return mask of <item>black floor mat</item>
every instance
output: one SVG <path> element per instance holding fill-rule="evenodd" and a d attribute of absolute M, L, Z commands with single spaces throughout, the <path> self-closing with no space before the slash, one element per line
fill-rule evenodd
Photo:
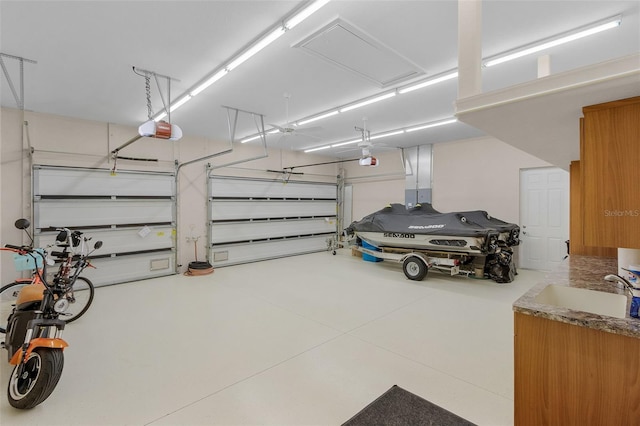
<path fill-rule="evenodd" d="M 342 426 L 360 426 L 382 425 L 389 426 L 415 425 L 460 426 L 474 426 L 476 425 L 406 390 L 395 385 L 346 422 Z"/>

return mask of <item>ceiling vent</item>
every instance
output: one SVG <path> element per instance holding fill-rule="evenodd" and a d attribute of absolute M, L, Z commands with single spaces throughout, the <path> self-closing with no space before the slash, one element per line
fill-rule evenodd
<path fill-rule="evenodd" d="M 425 74 L 419 67 L 354 26 L 340 19 L 338 19 L 293 46 L 329 62 L 334 65 L 358 75 L 374 83 L 382 88 L 397 84 L 403 81 L 415 78 Z"/>

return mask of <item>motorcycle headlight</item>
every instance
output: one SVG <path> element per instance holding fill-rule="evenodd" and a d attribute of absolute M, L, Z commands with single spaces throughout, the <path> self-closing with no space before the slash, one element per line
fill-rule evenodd
<path fill-rule="evenodd" d="M 54 305 L 54 311 L 58 313 L 63 313 L 68 309 L 69 305 L 69 301 L 65 298 L 61 298 L 56 301 Z"/>

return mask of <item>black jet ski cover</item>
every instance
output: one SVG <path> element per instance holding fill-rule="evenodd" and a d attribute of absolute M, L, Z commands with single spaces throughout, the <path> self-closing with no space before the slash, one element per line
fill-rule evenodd
<path fill-rule="evenodd" d="M 517 224 L 509 223 L 493 217 L 489 215 L 486 211 L 477 210 L 475 211 L 458 212 L 463 215 L 470 221 L 486 228 L 493 229 L 502 234 L 509 234 L 505 238 L 507 245 L 512 246 L 519 245 L 520 241 L 519 239 L 520 229 Z"/>
<path fill-rule="evenodd" d="M 428 204 L 420 205 L 413 209 L 407 210 L 404 205 L 395 203 L 369 215 L 358 221 L 354 221 L 347 229 L 347 233 L 359 232 L 391 232 L 436 235 L 479 237 L 486 236 L 488 232 L 496 232 L 495 228 L 482 226 L 470 220 L 463 213 L 439 213 Z"/>

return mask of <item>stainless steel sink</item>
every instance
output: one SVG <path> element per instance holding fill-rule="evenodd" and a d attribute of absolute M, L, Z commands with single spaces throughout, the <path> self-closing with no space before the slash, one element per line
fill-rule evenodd
<path fill-rule="evenodd" d="M 585 289 L 551 284 L 544 288 L 534 299 L 538 303 L 557 306 L 579 311 L 620 318 L 626 318 L 627 301 L 627 297 L 623 295 Z"/>

